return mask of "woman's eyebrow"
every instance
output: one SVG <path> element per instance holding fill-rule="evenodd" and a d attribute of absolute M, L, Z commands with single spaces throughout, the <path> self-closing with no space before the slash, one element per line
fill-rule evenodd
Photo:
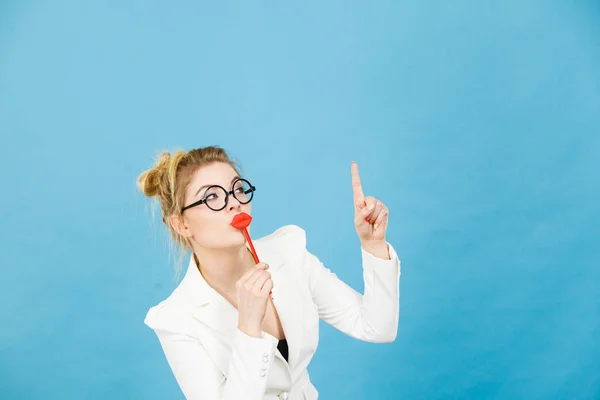
<path fill-rule="evenodd" d="M 200 191 L 205 188 L 207 188 L 214 185 L 215 184 L 208 184 L 200 187 L 197 191 L 194 196 L 197 196 Z M 241 178 L 238 176 L 236 176 L 231 180 L 230 184 L 232 184 L 235 180 Z"/>

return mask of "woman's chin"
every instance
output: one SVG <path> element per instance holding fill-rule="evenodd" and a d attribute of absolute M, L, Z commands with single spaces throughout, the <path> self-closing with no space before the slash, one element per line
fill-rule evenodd
<path fill-rule="evenodd" d="M 245 245 L 246 240 L 244 235 L 243 235 L 242 231 L 236 229 L 235 232 L 233 232 L 231 236 L 232 240 L 232 244 L 236 246 L 241 246 Z"/>

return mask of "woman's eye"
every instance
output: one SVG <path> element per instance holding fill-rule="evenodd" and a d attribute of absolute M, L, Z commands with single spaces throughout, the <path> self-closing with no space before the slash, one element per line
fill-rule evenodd
<path fill-rule="evenodd" d="M 213 194 L 215 193 L 211 194 L 210 194 L 206 196 L 204 200 L 206 201 L 213 200 L 217 198 L 218 198 L 217 194 Z"/>

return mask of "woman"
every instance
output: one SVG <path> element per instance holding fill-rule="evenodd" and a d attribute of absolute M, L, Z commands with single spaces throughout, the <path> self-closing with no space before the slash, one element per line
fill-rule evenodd
<path fill-rule="evenodd" d="M 306 249 L 305 231 L 295 225 L 284 226 L 264 237 L 252 240 L 261 263 L 256 264 L 242 233 L 230 225 L 233 217 L 242 212 L 250 214 L 255 187 L 240 176 L 238 169 L 222 148 L 206 147 L 186 152 L 162 153 L 154 167 L 142 173 L 138 179 L 138 186 L 145 195 L 159 199 L 164 221 L 176 243 L 191 251 L 189 266 L 184 278 L 170 296 L 148 312 L 145 323 L 155 331 L 177 381 L 187 399 L 291 399 L 318 399 L 318 392 L 310 382 L 307 367 L 317 347 L 320 319 L 356 339 L 377 343 L 386 343 L 395 340 L 398 325 L 400 263 L 393 248 L 385 240 L 389 212 L 381 201 L 363 195 L 356 164 L 352 164 L 352 180 L 355 208 L 355 225 L 361 244 L 365 294 L 361 295 L 339 279 Z"/>

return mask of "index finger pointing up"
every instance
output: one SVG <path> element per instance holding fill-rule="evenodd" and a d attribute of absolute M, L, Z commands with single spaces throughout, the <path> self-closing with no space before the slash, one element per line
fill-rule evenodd
<path fill-rule="evenodd" d="M 352 180 L 352 184 L 354 199 L 355 206 L 361 208 L 364 204 L 364 197 L 363 193 L 357 164 L 356 162 L 352 162 L 351 170 Z"/>

